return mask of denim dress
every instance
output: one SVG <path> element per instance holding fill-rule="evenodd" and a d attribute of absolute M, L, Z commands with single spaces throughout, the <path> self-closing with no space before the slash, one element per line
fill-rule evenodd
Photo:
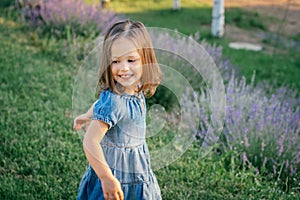
<path fill-rule="evenodd" d="M 100 120 L 108 124 L 109 127 L 107 132 L 100 143 L 107 162 L 114 176 L 120 181 L 125 200 L 161 200 L 161 195 L 160 190 L 155 176 L 150 167 L 150 160 L 148 147 L 145 141 L 146 123 L 145 116 L 146 118 L 145 98 L 141 92 L 137 95 L 130 95 L 126 94 L 120 95 L 114 93 L 110 90 L 103 90 L 97 102 L 94 107 L 93 115 L 92 119 L 96 120 Z M 104 199 L 101 182 L 90 165 L 82 178 L 78 191 L 78 199 L 83 200 L 87 199 L 90 200 L 95 199 L 100 200 Z"/>

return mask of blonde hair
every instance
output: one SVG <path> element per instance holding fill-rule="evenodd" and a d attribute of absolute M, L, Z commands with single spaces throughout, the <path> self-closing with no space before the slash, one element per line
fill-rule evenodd
<path fill-rule="evenodd" d="M 102 55 L 99 72 L 99 80 L 98 84 L 99 88 L 99 95 L 105 89 L 110 89 L 116 93 L 121 94 L 120 88 L 117 87 L 116 83 L 113 78 L 110 66 L 112 62 L 111 53 L 111 47 L 114 41 L 119 38 L 124 37 L 132 42 L 135 46 L 141 58 L 142 65 L 143 69 L 143 73 L 141 79 L 141 83 L 138 88 L 137 92 L 142 91 L 146 97 L 152 96 L 155 92 L 158 85 L 159 85 L 162 78 L 162 74 L 159 66 L 156 59 L 152 43 L 148 32 L 142 22 L 127 20 L 118 22 L 111 26 L 107 32 L 104 39 Z"/>

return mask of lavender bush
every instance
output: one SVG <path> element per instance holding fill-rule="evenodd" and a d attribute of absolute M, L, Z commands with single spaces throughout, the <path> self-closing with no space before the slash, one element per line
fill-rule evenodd
<path fill-rule="evenodd" d="M 233 75 L 226 87 L 227 91 L 227 109 L 224 133 L 226 140 L 222 141 L 225 149 L 237 148 L 242 154 L 242 158 L 243 162 L 253 165 L 259 171 L 267 170 L 273 172 L 275 176 L 295 176 L 299 175 L 300 163 L 300 118 L 299 107 L 289 104 L 287 100 L 282 99 L 278 94 L 274 94 L 267 98 L 266 92 L 259 87 L 255 87 L 251 84 L 247 85 L 244 78 L 238 81 Z M 287 90 L 282 89 L 281 96 L 290 96 Z"/>
<path fill-rule="evenodd" d="M 254 86 L 253 83 L 247 85 L 245 78 L 237 78 L 234 72 L 226 85 L 226 113 L 223 134 L 219 141 L 220 148 L 217 149 L 224 153 L 233 151 L 239 153 L 241 163 L 249 167 L 253 167 L 258 173 L 265 174 L 270 174 L 274 177 L 285 181 L 288 188 L 291 182 L 295 183 L 299 182 L 300 164 L 300 113 L 299 107 L 300 99 L 295 96 L 295 92 L 284 87 L 276 89 L 269 87 Z M 197 130 L 195 129 L 198 138 L 202 139 L 206 136 L 207 130 L 210 125 L 208 103 L 209 105 L 209 96 L 204 92 L 200 94 L 200 111 L 201 121 Z M 266 88 L 276 92 L 271 94 Z"/>
<path fill-rule="evenodd" d="M 235 74 L 235 68 L 229 61 L 222 58 L 222 48 L 214 45 L 210 45 L 204 41 L 200 43 L 213 58 L 218 66 L 223 78 L 226 89 L 226 113 L 223 134 L 219 141 L 221 152 L 238 151 L 241 157 L 241 163 L 254 167 L 258 173 L 272 173 L 276 178 L 280 178 L 286 181 L 289 178 L 294 177 L 299 183 L 300 163 L 300 98 L 297 96 L 297 92 L 284 86 L 276 88 L 265 82 L 254 87 L 254 75 L 252 82 L 247 84 L 245 78 Z M 210 113 L 209 104 L 210 98 L 204 88 L 201 88 L 198 99 L 200 103 L 200 122 L 199 127 L 194 127 L 198 139 L 202 139 L 206 136 L 208 127 L 210 126 Z M 195 34 L 194 39 L 200 39 Z M 185 103 L 193 105 L 190 101 Z"/>
<path fill-rule="evenodd" d="M 36 8 L 30 9 L 27 8 L 24 12 L 27 19 L 30 25 L 37 28 L 38 27 L 42 29 L 46 33 L 50 33 L 60 37 L 62 36 L 66 36 L 69 32 L 88 37 L 94 37 L 103 31 L 118 19 L 118 18 L 114 12 L 102 9 L 100 2 L 100 0 L 98 4 L 89 5 L 85 3 L 81 0 L 41 0 L 39 4 Z"/>
<path fill-rule="evenodd" d="M 218 66 L 223 78 L 226 90 L 226 114 L 223 134 L 219 141 L 220 149 L 223 153 L 234 151 L 239 153 L 241 163 L 254 168 L 258 173 L 275 175 L 273 176 L 284 180 L 294 180 L 299 181 L 300 165 L 300 100 L 297 96 L 296 92 L 286 87 L 274 88 L 270 85 L 265 83 L 261 85 L 254 86 L 254 76 L 251 83 L 247 84 L 245 78 L 235 74 L 235 68 L 231 65 L 230 61 L 222 59 L 222 48 L 204 42 L 200 43 L 213 58 Z M 161 53 L 159 60 L 165 59 L 170 61 L 170 65 L 182 73 L 191 83 L 194 89 L 198 91 L 200 107 L 199 114 L 201 120 L 198 127 L 193 127 L 196 133 L 197 138 L 202 141 L 206 137 L 208 128 L 210 125 L 210 97 L 201 78 L 194 76 L 195 72 L 187 62 L 182 62 L 172 63 L 169 55 Z M 186 99 L 184 105 L 188 107 L 194 107 L 195 103 L 190 100 Z M 157 41 L 175 48 L 174 41 Z M 190 53 L 194 53 L 194 47 L 190 46 Z M 159 40 L 159 36 L 154 37 Z"/>

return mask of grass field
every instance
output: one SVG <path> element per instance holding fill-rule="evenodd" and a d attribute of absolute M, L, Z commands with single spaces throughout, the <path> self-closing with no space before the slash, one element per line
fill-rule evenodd
<path fill-rule="evenodd" d="M 0 107 L 1 113 L 0 130 L 0 199 L 75 199 L 79 182 L 86 168 L 87 164 L 82 148 L 80 137 L 72 129 L 72 87 L 78 66 L 65 47 L 65 41 L 60 41 L 53 38 L 44 38 L 29 30 L 19 18 L 16 11 L 10 11 L 6 8 L 0 8 Z M 199 159 L 199 150 L 196 141 L 181 158 L 167 167 L 155 172 L 162 192 L 163 199 L 291 199 L 300 199 L 299 187 L 289 188 L 275 177 L 269 177 L 256 174 L 254 169 L 241 166 L 237 153 L 233 151 L 221 156 L 213 153 L 203 159 Z M 298 89 L 300 88 L 296 75 L 299 71 L 299 56 L 292 52 L 284 55 L 272 56 L 258 53 L 250 56 L 248 52 L 239 52 L 224 48 L 225 55 L 229 55 L 233 62 L 241 68 L 241 74 L 249 76 L 254 68 L 257 72 L 257 81 L 268 80 L 276 80 L 281 83 L 295 84 Z M 190 20 L 200 8 L 184 9 L 181 14 L 185 21 L 180 22 L 174 18 L 179 14 L 165 8 L 165 3 L 157 3 L 156 11 L 145 12 L 148 4 L 136 0 L 136 6 L 127 3 L 128 14 L 119 9 L 127 9 L 119 3 L 111 4 L 112 8 L 129 15 L 133 18 L 144 21 L 149 26 L 161 26 L 176 29 L 187 34 L 199 31 Z M 203 4 L 204 19 L 203 24 L 208 26 L 210 8 Z M 227 45 L 227 41 L 216 40 L 208 37 L 209 41 Z M 272 63 L 273 71 L 263 67 Z M 208 27 L 204 35 L 208 36 Z M 197 7 L 192 2 L 190 7 Z M 162 20 L 156 19 L 159 12 L 161 17 L 157 17 Z M 253 61 L 253 55 L 258 58 Z"/>

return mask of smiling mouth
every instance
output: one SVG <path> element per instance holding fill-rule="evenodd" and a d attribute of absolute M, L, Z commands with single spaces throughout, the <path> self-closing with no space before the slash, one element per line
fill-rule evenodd
<path fill-rule="evenodd" d="M 124 74 L 122 75 L 117 75 L 121 78 L 126 78 L 124 79 L 129 78 L 133 76 L 133 74 Z"/>

